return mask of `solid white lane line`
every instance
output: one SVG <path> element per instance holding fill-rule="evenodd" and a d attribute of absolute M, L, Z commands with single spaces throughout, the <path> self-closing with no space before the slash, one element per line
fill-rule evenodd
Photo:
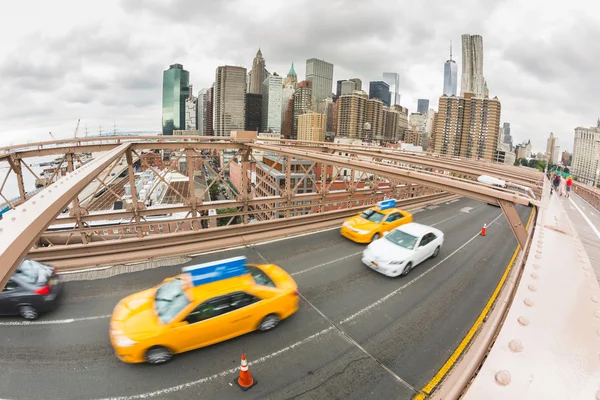
<path fill-rule="evenodd" d="M 215 379 L 225 377 L 239 371 L 239 367 L 235 367 L 200 379 L 175 386 L 151 392 L 129 396 L 123 396 L 104 398 L 98 400 L 130 400 L 145 399 L 168 395 L 183 390 L 206 383 Z M 247 364 L 251 366 L 263 363 L 268 360 L 302 345 L 314 340 L 323 335 L 334 330 L 334 327 L 329 327 L 289 346 L 250 362 Z"/>
<path fill-rule="evenodd" d="M 346 318 L 340 321 L 340 324 L 348 323 L 363 314 L 382 304 L 391 298 L 395 296 L 428 274 L 461 250 L 478 237 L 481 235 L 479 232 L 462 245 L 454 251 L 432 267 L 425 271 L 421 274 L 397 289 L 368 306 Z M 504 215 L 501 213 L 491 222 L 494 222 L 502 216 Z"/>
<path fill-rule="evenodd" d="M 578 205 L 574 202 L 572 198 L 568 198 L 574 206 L 579 212 L 599 239 L 600 239 L 600 232 L 595 226 L 592 222 L 585 214 Z"/>
<path fill-rule="evenodd" d="M 336 263 L 340 261 L 354 257 L 358 255 L 362 254 L 362 251 L 354 253 L 353 253 L 344 257 L 343 257 L 333 260 L 308 268 L 307 269 L 296 272 L 289 274 L 292 276 L 296 276 L 313 270 L 325 266 Z"/>
<path fill-rule="evenodd" d="M 0 322 L 0 326 L 11 326 L 34 325 L 44 325 L 63 324 L 67 324 L 75 322 L 89 321 L 94 320 L 110 318 L 110 314 L 105 315 L 96 316 L 77 318 L 73 318 L 58 320 L 50 320 L 28 321 L 18 321 Z"/>

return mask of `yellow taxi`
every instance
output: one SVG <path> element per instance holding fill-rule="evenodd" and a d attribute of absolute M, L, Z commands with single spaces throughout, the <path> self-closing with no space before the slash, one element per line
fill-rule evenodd
<path fill-rule="evenodd" d="M 382 237 L 384 233 L 392 230 L 402 225 L 409 223 L 413 221 L 413 215 L 409 212 L 402 210 L 396 208 L 396 201 L 393 199 L 378 202 L 377 205 L 362 212 L 358 215 L 350 218 L 343 223 L 341 230 L 341 235 L 357 243 L 369 243 Z"/>
<path fill-rule="evenodd" d="M 297 284 L 287 272 L 274 264 L 253 265 L 247 264 L 245 256 L 183 268 L 183 273 L 175 277 L 165 279 L 160 285 L 124 298 L 114 309 L 110 322 L 110 339 L 117 357 L 123 362 L 160 364 L 169 361 L 173 355 L 213 344 L 257 330 L 268 331 L 276 327 L 279 321 L 289 317 L 297 311 L 299 303 Z"/>

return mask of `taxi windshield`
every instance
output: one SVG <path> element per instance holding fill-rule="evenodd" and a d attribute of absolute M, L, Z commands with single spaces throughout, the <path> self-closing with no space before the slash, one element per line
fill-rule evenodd
<path fill-rule="evenodd" d="M 160 320 L 164 325 L 172 321 L 174 317 L 190 303 L 185 294 L 181 280 L 175 279 L 168 282 L 159 287 L 156 293 L 155 300 L 155 306 L 156 312 Z"/>
<path fill-rule="evenodd" d="M 368 209 L 360 214 L 360 217 L 367 220 L 372 222 L 379 223 L 384 219 L 385 215 L 372 209 Z"/>
<path fill-rule="evenodd" d="M 389 234 L 385 236 L 386 239 L 395 244 L 402 247 L 411 250 L 415 248 L 416 242 L 418 238 L 400 230 L 392 230 Z"/>

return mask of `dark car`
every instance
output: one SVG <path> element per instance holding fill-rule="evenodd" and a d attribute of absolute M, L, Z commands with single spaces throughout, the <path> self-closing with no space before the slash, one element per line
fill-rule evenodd
<path fill-rule="evenodd" d="M 0 315 L 19 315 L 28 320 L 32 320 L 37 318 L 39 314 L 53 310 L 56 306 L 61 289 L 62 284 L 55 272 L 55 268 L 30 259 L 24 259 L 21 263 L 0 294 Z"/>

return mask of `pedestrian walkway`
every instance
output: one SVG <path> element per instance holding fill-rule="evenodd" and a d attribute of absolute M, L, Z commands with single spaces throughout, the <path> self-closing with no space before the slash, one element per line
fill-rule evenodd
<path fill-rule="evenodd" d="M 600 211 L 591 206 L 590 204 L 574 193 L 572 193 L 569 199 L 564 196 L 558 197 L 563 204 L 564 209 L 574 225 L 579 235 L 585 250 L 595 271 L 597 279 L 600 281 Z"/>

